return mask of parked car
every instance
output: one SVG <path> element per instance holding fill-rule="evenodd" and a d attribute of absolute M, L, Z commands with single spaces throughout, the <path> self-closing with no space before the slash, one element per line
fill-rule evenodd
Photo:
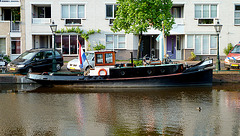
<path fill-rule="evenodd" d="M 53 53 L 53 49 L 32 49 L 27 51 L 22 54 L 17 58 L 11 62 L 7 65 L 7 69 L 9 72 L 13 72 L 28 73 L 35 71 L 48 71 L 52 69 Z M 63 65 L 63 58 L 62 54 L 58 51 L 56 49 L 55 53 L 56 63 L 56 67 L 57 71 L 61 70 L 61 68 Z"/>
<path fill-rule="evenodd" d="M 234 69 L 240 69 L 240 44 L 238 44 L 233 47 L 233 48 L 229 53 L 226 58 L 224 62 L 224 65 L 227 70 Z"/>
<path fill-rule="evenodd" d="M 78 57 L 68 62 L 67 67 L 68 70 L 72 72 L 86 71 L 90 68 L 96 67 L 95 66 L 94 51 L 87 51 L 89 52 L 85 52 L 87 60 L 87 62 L 86 60 L 83 64 L 83 68 L 81 70 L 80 65 L 80 61 Z"/>

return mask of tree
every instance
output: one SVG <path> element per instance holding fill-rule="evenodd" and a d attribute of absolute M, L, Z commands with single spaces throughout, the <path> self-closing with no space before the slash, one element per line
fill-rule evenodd
<path fill-rule="evenodd" d="M 118 32 L 124 30 L 127 34 L 131 33 L 135 34 L 139 34 L 138 52 L 137 57 L 139 60 L 139 53 L 140 47 L 142 40 L 142 33 L 147 31 L 150 26 L 158 30 L 163 31 L 163 25 L 164 27 L 164 33 L 165 35 L 169 35 L 171 28 L 172 30 L 172 25 L 174 24 L 174 20 L 171 14 L 172 2 L 171 0 L 118 0 L 117 2 L 118 6 L 117 7 L 116 18 L 113 23 L 113 27 L 110 29 L 114 32 Z"/>

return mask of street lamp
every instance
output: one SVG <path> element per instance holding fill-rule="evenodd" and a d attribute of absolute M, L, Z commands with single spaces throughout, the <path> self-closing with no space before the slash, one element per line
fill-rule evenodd
<path fill-rule="evenodd" d="M 217 24 L 214 25 L 214 27 L 216 31 L 217 35 L 217 55 L 216 68 L 217 70 L 221 70 L 220 65 L 219 52 L 219 35 L 221 31 L 223 25 L 219 24 L 219 20 L 217 23 Z"/>
<path fill-rule="evenodd" d="M 55 52 L 56 48 L 55 43 L 55 33 L 57 30 L 57 25 L 54 24 L 54 20 L 50 26 L 53 36 L 53 47 L 54 45 L 53 51 L 53 55 L 52 68 L 52 72 L 56 72 L 57 71 L 56 66 L 56 62 L 57 64 L 56 59 Z"/>

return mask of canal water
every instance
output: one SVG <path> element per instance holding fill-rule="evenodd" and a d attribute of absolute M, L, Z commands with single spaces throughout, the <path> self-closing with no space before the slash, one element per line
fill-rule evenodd
<path fill-rule="evenodd" d="M 143 88 L 99 88 L 85 89 L 68 86 L 64 88 L 60 87 L 39 87 L 35 85 L 0 85 L 0 135 L 31 136 L 37 135 L 54 136 L 84 136 L 141 135 L 163 135 L 206 136 L 220 135 L 221 136 L 236 136 L 240 135 L 240 86 L 233 84 L 214 85 L 211 87 L 183 87 Z"/>

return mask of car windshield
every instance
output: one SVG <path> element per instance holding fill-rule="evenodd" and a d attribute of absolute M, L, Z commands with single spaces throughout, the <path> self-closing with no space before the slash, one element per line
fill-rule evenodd
<path fill-rule="evenodd" d="M 236 46 L 232 49 L 231 53 L 240 53 L 240 46 Z"/>
<path fill-rule="evenodd" d="M 28 51 L 30 52 L 25 52 L 21 55 L 18 57 L 18 59 L 27 60 L 32 58 L 36 53 L 37 52 L 32 52 Z"/>
<path fill-rule="evenodd" d="M 87 53 L 86 58 L 89 60 L 91 60 L 94 55 L 93 53 Z"/>

